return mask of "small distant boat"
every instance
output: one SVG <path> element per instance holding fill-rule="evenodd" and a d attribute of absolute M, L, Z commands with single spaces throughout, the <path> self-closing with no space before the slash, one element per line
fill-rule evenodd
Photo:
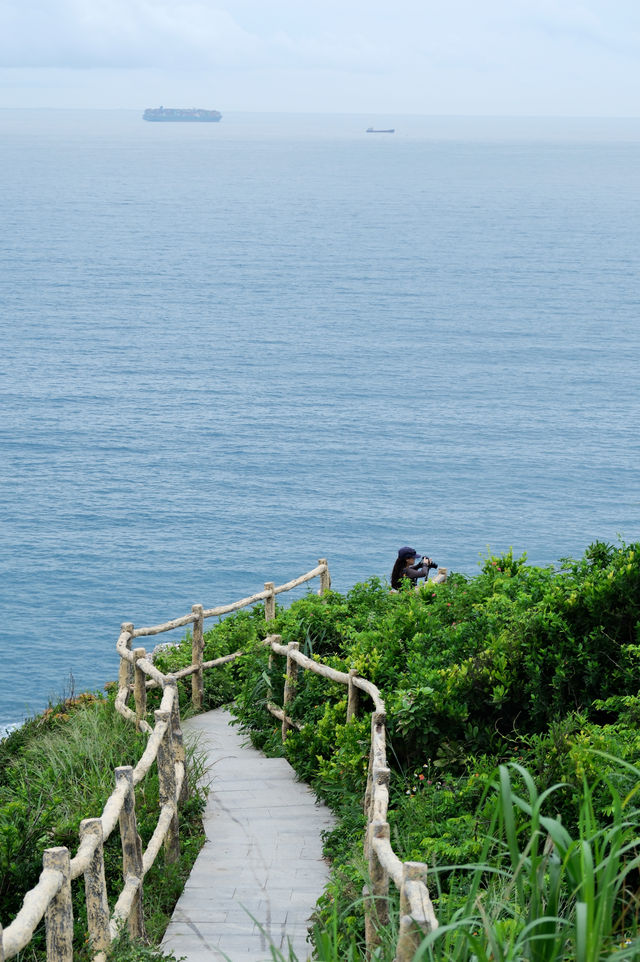
<path fill-rule="evenodd" d="M 395 129 L 377 129 L 369 126 L 366 130 L 367 133 L 386 133 L 391 134 L 395 133 Z"/>

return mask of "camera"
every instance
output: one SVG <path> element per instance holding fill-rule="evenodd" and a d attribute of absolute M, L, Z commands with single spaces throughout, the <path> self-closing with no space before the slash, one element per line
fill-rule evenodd
<path fill-rule="evenodd" d="M 428 565 L 429 570 L 430 569 L 437 569 L 438 567 L 437 563 L 430 561 Z M 424 564 L 428 561 L 428 556 L 422 556 L 422 560 L 421 563 Z"/>

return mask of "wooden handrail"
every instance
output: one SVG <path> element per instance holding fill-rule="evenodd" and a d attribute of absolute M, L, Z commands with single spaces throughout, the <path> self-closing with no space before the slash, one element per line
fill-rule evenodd
<path fill-rule="evenodd" d="M 365 892 L 367 950 L 370 955 L 379 941 L 379 928 L 385 921 L 389 877 L 393 880 L 401 895 L 400 933 L 396 953 L 396 962 L 410 962 L 423 936 L 438 926 L 426 883 L 427 866 L 420 863 L 403 863 L 393 852 L 387 820 L 390 772 L 386 762 L 386 709 L 381 693 L 373 683 L 360 677 L 353 671 L 343 672 L 310 658 L 299 651 L 296 643 L 283 644 L 280 635 L 269 635 L 262 644 L 270 648 L 270 658 L 277 655 L 287 658 L 284 704 L 282 709 L 267 699 L 266 707 L 270 714 L 281 722 L 283 741 L 292 727 L 300 730 L 303 726 L 287 713 L 297 682 L 297 669 L 301 668 L 349 688 L 347 721 L 355 717 L 357 709 L 356 690 L 367 694 L 372 701 L 370 753 L 365 802 L 367 825 L 365 836 L 365 849 L 369 862 L 372 890 Z M 183 618 L 185 624 L 209 617 L 222 615 L 265 600 L 265 617 L 268 623 L 275 615 L 274 599 L 277 594 L 290 590 L 318 576 L 322 578 L 320 594 L 329 589 L 330 581 L 326 559 L 320 559 L 318 568 L 277 588 L 272 581 L 265 583 L 265 590 L 231 604 L 206 610 L 194 605 L 194 615 Z M 200 643 L 196 646 L 194 630 L 194 664 L 180 670 L 179 677 L 195 676 L 214 665 L 234 660 L 244 654 L 240 651 L 203 664 Z M 148 629 L 133 630 L 133 626 L 124 626 L 118 642 L 118 649 L 122 657 L 131 663 L 135 658 L 130 648 L 132 638 L 152 631 Z M 447 570 L 441 567 L 430 583 L 436 585 L 446 582 Z M 173 621 L 153 629 L 154 634 L 171 629 L 177 624 Z M 139 659 L 137 665 L 145 663 Z"/>
<path fill-rule="evenodd" d="M 279 635 L 269 635 L 264 642 L 273 653 L 287 658 L 287 664 L 294 662 L 304 669 L 334 682 L 363 691 L 371 697 L 374 707 L 371 717 L 371 731 L 369 769 L 364 805 L 367 816 L 367 825 L 365 835 L 365 854 L 368 858 L 371 888 L 365 887 L 365 934 L 368 955 L 380 942 L 379 930 L 388 923 L 388 882 L 390 876 L 401 895 L 401 916 L 395 962 L 411 962 L 423 936 L 438 927 L 438 921 L 433 908 L 426 883 L 427 867 L 422 863 L 404 863 L 393 853 L 387 819 L 390 771 L 386 762 L 386 710 L 380 690 L 371 682 L 359 677 L 352 671 L 345 673 L 307 657 L 291 644 L 284 646 Z M 284 741 L 290 728 L 302 726 L 286 714 L 288 699 L 285 685 L 285 705 L 281 710 L 271 702 L 267 702 L 267 710 L 282 722 L 282 736 Z M 353 701 L 347 712 L 347 722 L 354 716 Z M 442 572 L 443 579 L 434 583 L 441 584 L 446 577 L 446 572 Z"/>
<path fill-rule="evenodd" d="M 89 936 L 96 949 L 96 958 L 102 960 L 122 921 L 127 921 L 132 936 L 143 936 L 142 905 L 144 879 L 164 843 L 168 858 L 175 858 L 177 844 L 176 811 L 185 791 L 187 778 L 178 704 L 177 679 L 192 676 L 243 656 L 241 651 L 202 663 L 201 647 L 195 663 L 174 674 L 163 675 L 141 649 L 130 648 L 134 638 L 154 635 L 235 611 L 264 599 L 267 622 L 275 616 L 274 597 L 320 576 L 320 594 L 327 592 L 331 583 L 326 559 L 320 559 L 317 568 L 279 587 L 268 581 L 263 591 L 235 603 L 206 610 L 195 605 L 191 614 L 156 626 L 135 629 L 132 623 L 123 624 L 116 645 L 121 661 L 115 709 L 150 737 L 136 768 L 116 768 L 116 786 L 98 819 L 85 819 L 81 826 L 79 847 L 73 859 L 64 847 L 45 851 L 39 883 L 25 895 L 22 907 L 11 924 L 0 932 L 0 960 L 12 958 L 27 946 L 43 917 L 47 925 L 47 957 L 50 962 L 66 962 L 71 959 L 70 935 L 73 927 L 70 884 L 81 875 L 85 875 Z M 265 708 L 282 723 L 283 741 L 291 728 L 302 729 L 301 723 L 288 716 L 286 709 L 293 699 L 298 667 L 349 687 L 347 722 L 356 717 L 359 690 L 368 695 L 373 703 L 368 776 L 364 802 L 367 819 L 364 850 L 369 860 L 371 891 L 365 891 L 367 951 L 370 955 L 379 940 L 378 928 L 388 917 L 388 881 L 390 877 L 400 892 L 400 920 L 396 962 L 410 962 L 423 935 L 438 926 L 426 885 L 426 864 L 404 863 L 393 852 L 387 818 L 390 773 L 386 763 L 386 710 L 380 691 L 374 684 L 351 671 L 343 672 L 303 655 L 294 643 L 283 645 L 280 635 L 268 635 L 263 644 L 275 655 L 287 657 L 287 678 L 283 709 L 268 701 Z M 158 765 L 161 785 L 159 818 L 146 850 L 143 854 L 136 826 L 134 788 L 146 777 L 154 763 Z M 125 882 L 107 925 L 102 849 L 118 823 L 122 837 Z M 153 728 L 146 720 L 146 689 L 156 687 L 164 690 Z M 446 569 L 439 569 L 433 585 L 446 581 Z M 133 690 L 136 697 L 136 712 L 126 705 Z"/>
<path fill-rule="evenodd" d="M 320 559 L 317 567 L 293 580 L 274 588 L 270 587 L 252 595 L 229 604 L 203 610 L 203 616 L 205 620 L 211 617 L 218 617 L 244 608 L 275 595 L 292 590 L 317 577 L 321 579 L 321 592 L 328 590 L 330 585 L 328 566 L 326 559 Z M 156 635 L 195 623 L 196 615 L 192 613 L 155 626 L 138 628 L 127 631 L 123 625 L 117 647 L 120 653 L 120 643 L 124 635 L 133 638 Z"/>
<path fill-rule="evenodd" d="M 106 801 L 100 818 L 84 820 L 80 830 L 80 843 L 75 857 L 70 859 L 67 848 L 46 849 L 43 858 L 43 869 L 38 884 L 25 895 L 22 906 L 11 924 L 1 931 L 0 958 L 11 959 L 28 945 L 43 917 L 47 926 L 47 958 L 54 962 L 70 959 L 69 934 L 73 927 L 71 899 L 67 896 L 60 897 L 64 887 L 84 874 L 87 899 L 89 937 L 98 952 L 107 948 L 103 923 L 105 907 L 103 845 L 119 822 L 122 831 L 122 814 L 128 804 L 136 811 L 132 788 L 143 780 L 166 745 L 174 781 L 174 798 L 165 800 L 161 807 L 157 824 L 142 860 L 140 874 L 127 880 L 109 924 L 109 941 L 117 935 L 118 919 L 128 919 L 134 901 L 128 897 L 133 888 L 141 893 L 144 877 L 151 867 L 175 820 L 176 807 L 186 775 L 177 704 L 177 689 L 166 676 L 162 702 L 162 717 L 152 729 L 146 748 L 135 769 L 129 769 L 130 781 L 117 780 L 116 788 Z M 123 847 L 135 848 L 140 844 L 129 836 L 123 839 Z M 61 860 L 69 866 L 66 873 L 57 868 Z M 92 831 L 86 830 L 88 821 L 97 827 Z M 177 738 L 172 739 L 174 717 Z M 122 907 L 125 903 L 130 907 L 125 911 Z"/>

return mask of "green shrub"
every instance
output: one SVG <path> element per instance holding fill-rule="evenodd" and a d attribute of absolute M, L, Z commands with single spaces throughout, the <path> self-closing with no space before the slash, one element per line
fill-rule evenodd
<path fill-rule="evenodd" d="M 475 578 L 453 573 L 445 585 L 426 584 L 417 591 L 393 593 L 377 578 L 356 586 L 346 594 L 308 595 L 285 609 L 278 607 L 275 621 L 265 626 L 262 607 L 225 619 L 207 634 L 208 658 L 241 648 L 248 653 L 231 667 L 211 672 L 209 705 L 233 697 L 240 722 L 258 746 L 271 753 L 285 753 L 296 769 L 340 815 L 340 827 L 326 839 L 336 874 L 318 915 L 327 926 L 336 913 L 345 929 L 338 939 L 345 958 L 362 936 L 361 888 L 366 876 L 362 858 L 363 816 L 361 806 L 367 767 L 370 701 L 363 694 L 359 718 L 346 725 L 346 688 L 301 671 L 290 714 L 304 726 L 281 743 L 280 724 L 266 710 L 267 700 L 282 705 L 285 659 L 270 656 L 260 643 L 268 632 L 282 634 L 283 642 L 298 641 L 302 652 L 342 671 L 353 669 L 379 687 L 387 707 L 387 757 L 392 770 L 390 820 L 394 847 L 403 859 L 425 861 L 436 868 L 439 904 L 449 918 L 466 905 L 472 876 L 455 873 L 451 866 L 481 861 L 493 811 L 487 792 L 496 764 L 514 761 L 530 770 L 540 793 L 553 789 L 554 814 L 575 841 L 583 836 L 585 785 L 589 787 L 589 806 L 598 825 L 606 826 L 615 815 L 615 793 L 624 798 L 625 764 L 635 765 L 640 755 L 638 673 L 640 654 L 640 544 L 610 546 L 596 541 L 579 561 L 565 559 L 556 567 L 534 567 L 511 552 L 486 558 Z M 506 945 L 514 932 L 514 918 L 497 916 L 495 931 Z M 190 662 L 190 645 L 183 662 Z"/>
<path fill-rule="evenodd" d="M 558 568 L 534 568 L 512 554 L 487 557 L 475 579 L 453 574 L 446 585 L 393 594 L 377 580 L 358 585 L 346 595 L 310 596 L 277 613 L 274 629 L 286 641 L 297 640 L 304 651 L 343 671 L 353 668 L 380 688 L 388 711 L 388 761 L 393 770 L 390 818 L 394 846 L 403 858 L 439 865 L 440 901 L 454 912 L 466 898 L 465 881 L 454 876 L 449 866 L 479 859 L 490 812 L 482 801 L 495 764 L 517 758 L 529 766 L 542 787 L 556 785 L 554 801 L 567 829 L 578 829 L 584 778 L 594 782 L 592 805 L 599 820 L 611 817 L 607 778 L 617 781 L 605 755 L 638 761 L 640 742 L 635 730 L 640 716 L 637 678 L 640 632 L 640 546 L 594 544 L 580 561 L 564 560 Z M 368 751 L 368 702 L 364 696 L 360 720 L 346 726 L 346 690 L 309 673 L 301 673 L 291 714 L 305 725 L 301 732 L 290 731 L 284 750 L 295 768 L 346 821 L 362 801 Z M 263 709 L 269 699 L 281 704 L 285 659 L 275 658 L 269 669 L 267 653 L 254 649 L 241 668 L 236 706 L 241 721 L 261 748 L 282 753 L 279 724 Z M 348 832 L 340 829 L 328 841 L 337 876 L 324 917 L 336 903 L 342 916 L 361 926 L 361 911 L 349 911 L 363 882 L 361 814 Z"/>

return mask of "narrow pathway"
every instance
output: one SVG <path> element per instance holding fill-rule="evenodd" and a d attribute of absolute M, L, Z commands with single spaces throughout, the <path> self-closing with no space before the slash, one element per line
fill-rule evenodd
<path fill-rule="evenodd" d="M 208 756 L 208 778 L 211 788 L 204 819 L 207 840 L 199 855 L 166 932 L 162 946 L 190 962 L 265 962 L 273 960 L 271 945 L 280 950 L 287 961 L 290 942 L 299 961 L 306 962 L 312 951 L 306 940 L 308 921 L 328 879 L 328 868 L 322 857 L 321 832 L 334 824 L 331 813 L 297 777 L 288 762 L 283 758 L 270 759 L 247 744 L 227 711 L 220 709 L 198 716 L 183 723 L 186 738 L 196 737 Z"/>

